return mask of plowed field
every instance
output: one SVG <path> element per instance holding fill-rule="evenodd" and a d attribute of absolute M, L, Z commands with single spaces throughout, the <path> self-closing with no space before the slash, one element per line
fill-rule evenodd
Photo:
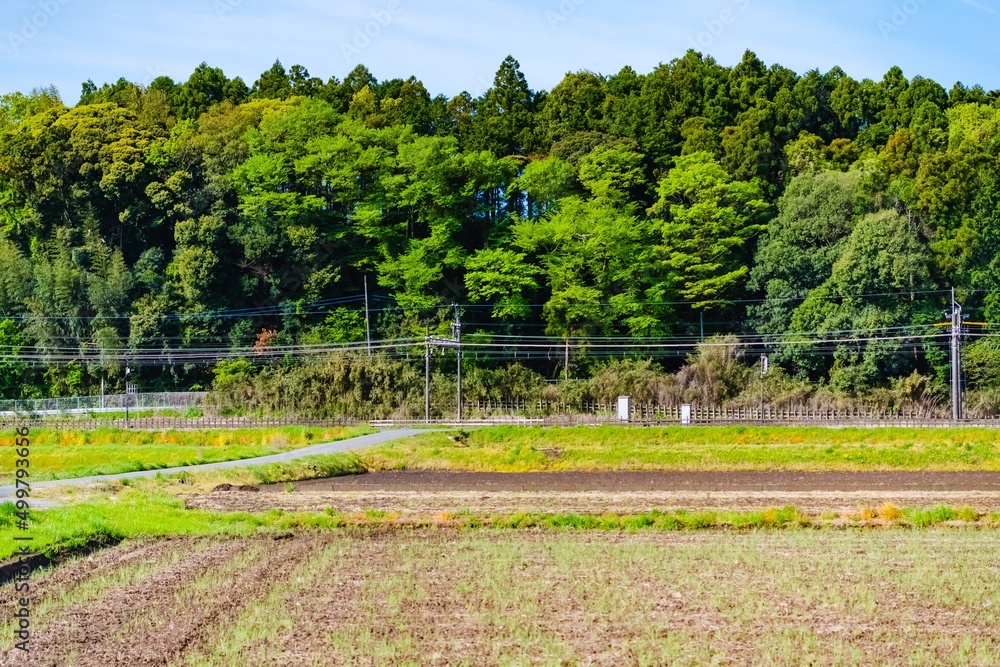
<path fill-rule="evenodd" d="M 185 538 L 127 543 L 35 575 L 33 651 L 26 657 L 11 651 L 10 627 L 2 627 L 0 665 L 251 665 L 740 664 L 996 664 L 1000 656 L 1000 551 L 993 531 L 777 531 L 758 533 L 557 533 L 536 531 L 351 529 L 273 538 L 210 540 Z M 10 618 L 14 595 L 9 586 L 0 588 L 0 618 Z"/>
<path fill-rule="evenodd" d="M 620 472 L 479 473 L 432 471 L 402 471 L 369 474 L 250 489 L 222 491 L 189 497 L 188 507 L 224 511 L 320 511 L 329 508 L 348 513 L 372 509 L 414 514 L 429 514 L 467 510 L 479 513 L 539 512 L 543 513 L 624 514 L 654 510 L 703 509 L 750 510 L 791 505 L 808 514 L 854 512 L 860 507 L 878 507 L 888 503 L 899 507 L 970 506 L 983 513 L 1000 511 L 1000 474 L 959 472 L 806 473 L 796 472 Z"/>

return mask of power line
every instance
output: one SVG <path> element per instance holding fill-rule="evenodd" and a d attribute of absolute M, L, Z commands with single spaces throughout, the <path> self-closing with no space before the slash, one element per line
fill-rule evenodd
<path fill-rule="evenodd" d="M 170 321 L 209 319 L 236 319 L 267 315 L 287 315 L 300 316 L 328 314 L 330 310 L 298 310 L 304 308 L 335 306 L 364 302 L 364 294 L 325 299 L 308 302 L 287 301 L 263 306 L 191 313 L 151 313 L 150 315 Z M 723 305 L 761 305 L 802 301 L 812 298 L 827 301 L 884 297 L 903 297 L 950 294 L 950 290 L 922 290 L 916 291 L 826 295 L 821 297 L 814 295 L 707 301 L 682 300 L 678 301 L 629 301 L 627 306 L 684 306 L 693 307 L 708 303 Z M 129 320 L 136 315 L 46 315 L 26 313 L 0 316 L 0 319 L 8 319 L 16 321 L 47 320 L 58 321 Z M 380 309 L 372 308 L 369 312 L 388 312 L 402 309 L 394 297 L 370 295 L 370 299 L 396 303 L 393 307 Z M 566 305 L 583 305 L 606 308 L 621 308 L 622 304 L 611 302 L 579 302 Z M 496 304 L 458 303 L 459 308 L 468 309 L 493 310 Z M 519 306 L 530 308 L 544 308 L 548 303 L 526 303 Z M 447 310 L 452 306 L 443 302 L 431 308 L 435 310 Z M 986 290 L 977 290 L 969 293 L 986 294 L 996 293 Z"/>
<path fill-rule="evenodd" d="M 412 351 L 420 348 L 427 339 L 413 338 L 400 338 L 376 341 L 336 344 L 255 346 L 251 347 L 209 347 L 178 349 L 162 348 L 120 348 L 100 350 L 81 350 L 77 348 L 24 348 L 17 351 L 0 352 L 0 359 L 27 362 L 35 361 L 48 364 L 130 362 L 151 364 L 204 363 L 236 358 L 261 361 L 288 358 L 314 357 L 341 353 L 364 353 L 368 350 L 398 354 L 400 350 Z M 479 341 L 472 337 L 466 337 L 461 344 L 462 348 L 475 352 L 512 354 L 560 354 L 568 348 L 594 356 L 617 356 L 623 354 L 680 353 L 703 349 L 732 347 L 732 341 L 710 339 L 704 343 L 660 339 L 608 340 L 593 340 L 582 338 L 511 339 L 496 341 Z M 765 340 L 760 338 L 737 339 L 739 345 L 750 350 L 770 350 L 799 347 L 809 349 L 815 353 L 832 352 L 842 345 L 865 345 L 873 343 L 943 342 L 951 333 L 936 332 L 885 336 L 867 335 L 859 336 Z"/>

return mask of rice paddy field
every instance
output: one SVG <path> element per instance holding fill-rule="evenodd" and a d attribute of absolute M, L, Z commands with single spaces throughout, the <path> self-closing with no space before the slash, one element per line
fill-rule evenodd
<path fill-rule="evenodd" d="M 799 531 L 659 533 L 353 528 L 334 531 L 298 531 L 280 537 L 146 539 L 131 541 L 37 574 L 34 649 L 27 661 L 11 651 L 11 625 L 0 631 L 0 665 L 668 665 L 996 665 L 1000 643 L 1000 570 L 994 533 L 981 531 Z M 0 612 L 12 610 L 11 590 L 0 589 Z"/>
<path fill-rule="evenodd" d="M 0 585 L 0 665 L 1000 665 L 1000 433 L 979 429 L 629 429 L 623 428 L 503 429 L 429 433 L 364 450 L 280 464 L 113 483 L 40 494 L 52 506 L 31 512 L 35 549 L 51 557 L 31 573 L 32 638 L 30 654 L 15 648 L 13 615 L 19 601 L 12 584 Z M 16 552 L 17 514 L 12 504 L 0 505 L 0 564 Z M 183 434 L 188 440 L 169 444 L 148 433 L 138 448 L 207 447 L 224 434 Z M 90 432 L 66 445 L 39 438 L 48 447 L 89 447 L 107 453 L 119 442 Z M 262 434 L 231 432 L 222 447 L 272 447 Z M 295 431 L 278 447 L 298 447 L 335 438 L 339 434 Z"/>

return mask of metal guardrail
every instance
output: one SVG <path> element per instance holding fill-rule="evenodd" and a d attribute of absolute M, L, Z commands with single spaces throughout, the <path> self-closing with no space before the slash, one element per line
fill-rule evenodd
<path fill-rule="evenodd" d="M 15 400 L 0 400 L 0 416 L 36 415 L 46 416 L 69 414 L 103 413 L 124 411 L 127 407 L 131 410 L 172 409 L 203 408 L 209 394 L 202 392 L 175 392 L 171 393 L 142 393 L 131 395 L 115 395 Z"/>
<path fill-rule="evenodd" d="M 20 426 L 29 426 L 34 429 L 69 430 L 86 431 L 100 429 L 119 429 L 147 431 L 191 430 L 225 430 L 294 427 L 305 427 L 326 428 L 356 426 L 359 422 L 342 419 L 276 418 L 259 418 L 237 417 L 232 418 L 206 417 L 189 419 L 162 417 L 150 417 L 148 418 L 116 419 L 75 419 L 37 420 L 13 418 L 0 418 L 0 429 L 10 429 Z"/>

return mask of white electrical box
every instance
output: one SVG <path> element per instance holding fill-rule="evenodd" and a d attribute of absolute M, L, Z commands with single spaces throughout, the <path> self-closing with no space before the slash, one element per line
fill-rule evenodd
<path fill-rule="evenodd" d="M 618 397 L 618 421 L 631 421 L 631 397 Z"/>
<path fill-rule="evenodd" d="M 681 425 L 690 425 L 692 422 L 692 406 L 688 404 L 681 405 Z"/>

